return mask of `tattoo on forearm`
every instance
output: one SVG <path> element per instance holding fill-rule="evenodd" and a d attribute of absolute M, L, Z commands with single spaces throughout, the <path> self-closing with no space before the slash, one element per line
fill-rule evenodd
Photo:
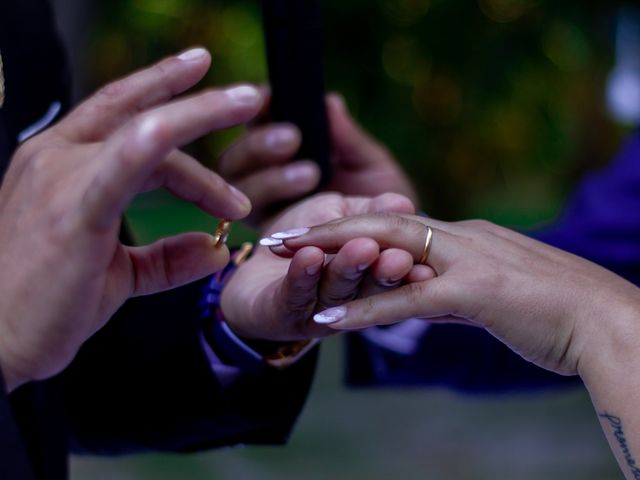
<path fill-rule="evenodd" d="M 608 421 L 612 429 L 614 437 L 615 437 L 624 456 L 625 461 L 630 469 L 634 479 L 640 480 L 640 468 L 632 454 L 628 445 L 621 418 L 613 415 L 606 412 L 599 414 L 600 417 Z"/>

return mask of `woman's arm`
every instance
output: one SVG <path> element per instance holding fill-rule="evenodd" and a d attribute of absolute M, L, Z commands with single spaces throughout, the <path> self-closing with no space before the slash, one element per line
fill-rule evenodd
<path fill-rule="evenodd" d="M 640 401 L 640 390 L 637 377 L 640 373 L 640 349 L 636 344 L 637 332 L 640 328 L 640 290 L 622 278 L 588 261 L 484 221 L 448 223 L 407 215 L 367 215 L 309 229 L 308 233 L 296 236 L 284 235 L 283 245 L 292 250 L 311 245 L 332 253 L 349 239 L 367 237 L 376 240 L 382 248 L 401 248 L 411 253 L 416 263 L 424 254 L 428 227 L 433 233 L 427 266 L 417 265 L 409 276 L 409 283 L 395 290 L 352 302 L 317 314 L 315 320 L 340 330 L 355 330 L 374 325 L 394 323 L 413 316 L 443 322 L 463 322 L 483 327 L 525 359 L 551 371 L 565 375 L 580 375 L 591 394 L 593 402 L 614 451 L 628 478 L 640 478 L 640 470 L 636 475 L 635 458 L 640 449 L 640 414 L 636 408 Z"/>

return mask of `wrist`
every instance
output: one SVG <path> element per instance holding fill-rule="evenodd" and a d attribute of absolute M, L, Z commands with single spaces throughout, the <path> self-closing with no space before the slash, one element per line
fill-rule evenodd
<path fill-rule="evenodd" d="M 636 292 L 633 298 L 615 298 L 608 301 L 604 312 L 599 315 L 592 315 L 591 327 L 585 333 L 585 338 L 577 362 L 577 370 L 585 385 L 590 389 L 599 387 L 611 379 L 619 377 L 622 372 L 626 372 L 640 370 L 640 350 L 637 345 L 637 339 L 640 334 L 640 294 Z"/>

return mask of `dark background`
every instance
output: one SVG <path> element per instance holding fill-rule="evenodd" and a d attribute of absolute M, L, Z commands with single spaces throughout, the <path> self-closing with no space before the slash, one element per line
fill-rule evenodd
<path fill-rule="evenodd" d="M 629 129 L 612 121 L 605 104 L 606 79 L 613 65 L 616 2 L 566 0 L 324 0 L 328 87 L 342 93 L 357 119 L 396 154 L 420 190 L 423 210 L 446 220 L 480 217 L 524 229 L 555 219 L 575 182 L 586 172 L 606 164 Z M 74 479 L 128 479 L 205 478 L 228 479 L 351 478 L 517 479 L 620 478 L 585 394 L 582 390 L 514 397 L 462 397 L 443 391 L 349 391 L 340 385 L 341 359 L 339 339 L 333 339 L 325 347 L 318 383 L 288 448 L 246 448 L 187 457 L 149 456 L 119 460 L 78 459 L 73 462 Z M 79 98 L 99 85 L 171 53 L 198 44 L 210 48 L 214 66 L 203 85 L 218 85 L 243 81 L 263 82 L 266 77 L 258 3 L 254 0 L 116 0 L 99 2 L 57 0 L 61 24 L 65 27 L 76 68 L 76 93 Z M 163 194 L 142 196 L 128 214 L 141 242 L 189 228 L 210 228 L 216 222 Z M 193 148 L 203 161 L 213 166 L 219 153 L 240 131 L 211 136 Z M 236 240 L 251 234 L 236 231 Z"/>

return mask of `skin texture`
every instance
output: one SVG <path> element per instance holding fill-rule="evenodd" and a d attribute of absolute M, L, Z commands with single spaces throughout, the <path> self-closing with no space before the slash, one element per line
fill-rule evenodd
<path fill-rule="evenodd" d="M 228 261 L 227 248 L 213 249 L 210 234 L 188 233 L 140 247 L 123 246 L 118 238 L 122 213 L 134 195 L 159 186 L 196 205 L 209 214 L 233 219 L 245 216 L 251 211 L 248 199 L 178 148 L 209 132 L 249 121 L 261 110 L 264 100 L 253 87 L 211 90 L 177 100 L 172 99 L 198 82 L 210 67 L 210 55 L 201 48 L 180 57 L 172 57 L 102 89 L 54 127 L 25 143 L 16 153 L 0 191 L 0 269 L 3 275 L 0 297 L 0 362 L 10 391 L 26 381 L 44 379 L 61 371 L 69 364 L 84 341 L 101 327 L 128 297 L 154 293 L 190 282 L 222 268 Z"/>
<path fill-rule="evenodd" d="M 337 330 L 353 330 L 375 325 L 394 323 L 410 317 L 419 317 L 439 322 L 460 321 L 483 327 L 524 358 L 544 368 L 566 375 L 579 374 L 587 387 L 608 440 L 626 477 L 632 479 L 640 477 L 637 453 L 640 449 L 640 415 L 637 408 L 640 398 L 637 386 L 640 379 L 640 351 L 637 345 L 640 321 L 640 289 L 612 273 L 592 263 L 485 221 L 447 223 L 415 216 L 386 214 L 358 216 L 315 227 L 305 234 L 283 240 L 288 251 L 314 247 L 331 254 L 355 238 L 368 238 L 376 241 L 380 249 L 399 248 L 409 252 L 416 262 L 424 251 L 427 224 L 433 228 L 433 241 L 428 263 L 437 274 L 434 278 L 412 279 L 412 283 L 365 299 L 358 299 L 320 313 L 316 319 Z"/>
<path fill-rule="evenodd" d="M 378 211 L 414 213 L 417 195 L 406 176 L 387 149 L 369 136 L 350 116 L 341 97 L 331 94 L 327 98 L 327 111 L 330 123 L 332 147 L 333 179 L 327 190 L 335 190 L 348 198 L 333 194 L 320 195 L 300 203 L 274 218 L 273 212 L 285 202 L 292 201 L 312 192 L 319 182 L 320 172 L 310 160 L 292 160 L 301 143 L 300 131 L 294 125 L 257 123 L 221 156 L 218 167 L 219 172 L 249 197 L 255 207 L 248 220 L 266 234 L 289 224 L 311 225 L 341 218 L 348 212 L 352 214 Z M 316 311 L 357 297 L 375 294 L 401 284 L 407 275 L 432 276 L 432 270 L 414 269 L 409 253 L 391 249 L 380 253 L 376 243 L 366 239 L 354 239 L 327 261 L 318 249 L 306 249 L 295 255 L 290 264 L 259 250 L 234 276 L 223 292 L 222 305 L 227 321 L 237 333 L 248 338 L 268 338 L 274 340 L 295 340 L 324 336 L 334 331 L 311 322 L 311 316 Z M 388 194 L 370 201 L 361 196 L 378 196 L 387 192 L 394 192 L 406 198 Z M 319 267 L 329 260 L 328 266 L 319 272 Z M 282 251 L 284 257 L 291 258 L 290 252 Z M 289 278 L 282 280 L 288 270 Z M 308 276 L 307 271 L 316 272 Z"/>
<path fill-rule="evenodd" d="M 237 333 L 245 338 L 290 341 L 323 337 L 336 332 L 331 329 L 312 322 L 313 314 L 320 309 L 340 304 L 361 295 L 385 289 L 391 279 L 399 281 L 410 273 L 413 263 L 411 256 L 403 250 L 389 249 L 380 254 L 377 242 L 364 238 L 353 238 L 328 259 L 318 247 L 301 248 L 295 253 L 282 251 L 282 259 L 265 249 L 259 249 L 237 271 L 223 290 L 221 304 L 226 321 Z M 384 212 L 413 213 L 414 207 L 408 198 L 395 194 L 386 194 L 375 198 L 361 197 L 347 197 L 337 194 L 320 194 L 286 210 L 266 231 L 273 232 L 284 226 L 301 222 L 325 222 L 355 214 Z"/>
<path fill-rule="evenodd" d="M 218 169 L 221 175 L 245 193 L 252 201 L 254 209 L 250 218 L 251 222 L 262 227 L 272 214 L 274 205 L 297 199 L 312 192 L 319 182 L 320 172 L 316 165 L 308 160 L 291 161 L 301 143 L 300 131 L 291 124 L 259 124 L 248 132 L 242 139 L 230 147 L 220 159 Z M 418 197 L 413 187 L 397 162 L 385 147 L 369 136 L 351 117 L 342 98 L 334 94 L 327 97 L 327 108 L 333 150 L 332 154 L 333 174 L 331 183 L 327 186 L 326 191 L 336 191 L 348 196 L 374 196 L 389 192 L 402 194 L 418 206 Z"/>
<path fill-rule="evenodd" d="M 381 253 L 353 294 L 357 282 L 343 281 L 331 273 L 326 273 L 320 289 L 336 285 L 329 295 L 319 294 L 320 302 L 302 307 L 300 316 L 285 317 L 284 324 L 306 325 L 299 335 L 325 335 L 327 330 L 315 330 L 299 320 L 315 308 L 330 307 L 315 318 L 322 321 L 321 329 L 352 330 L 421 316 L 432 321 L 465 323 L 486 328 L 523 357 L 543 367 L 564 374 L 580 374 L 590 392 L 605 433 L 627 479 L 640 478 L 636 453 L 640 447 L 640 418 L 636 407 L 640 402 L 640 393 L 633 388 L 640 380 L 640 357 L 636 343 L 640 313 L 638 288 L 591 263 L 483 221 L 444 223 L 418 217 L 386 215 L 333 221 L 298 238 L 291 236 L 271 250 L 285 260 L 295 253 L 293 265 L 310 257 L 319 261 L 319 248 L 328 255 L 349 252 L 359 241 L 361 248 L 376 249 L 367 239 L 375 241 Z M 318 183 L 319 171 L 311 161 L 290 161 L 300 145 L 300 134 L 292 125 L 258 125 L 220 159 L 220 173 L 241 188 L 258 206 L 250 220 L 259 226 L 267 222 L 274 205 L 311 192 Z M 398 192 L 416 201 L 417 195 L 391 155 L 356 125 L 339 96 L 329 96 L 327 104 L 333 147 L 334 180 L 330 188 L 351 195 L 378 195 L 386 191 Z M 380 275 L 376 270 L 388 253 L 395 259 L 400 248 L 417 261 L 424 252 L 426 224 L 435 228 L 434 242 L 428 265 L 415 265 L 401 281 Z M 315 218 L 286 216 L 273 227 L 309 227 Z M 258 252 L 255 257 L 266 264 L 269 260 Z M 271 318 L 266 322 L 278 331 Z"/>

